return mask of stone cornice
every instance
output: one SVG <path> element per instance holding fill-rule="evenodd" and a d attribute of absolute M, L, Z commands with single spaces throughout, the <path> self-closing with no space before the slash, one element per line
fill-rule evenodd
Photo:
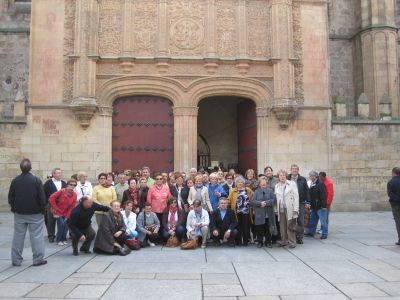
<path fill-rule="evenodd" d="M 176 106 L 178 107 L 173 107 L 173 112 L 174 116 L 197 116 L 198 114 L 198 107 L 194 106 Z"/>

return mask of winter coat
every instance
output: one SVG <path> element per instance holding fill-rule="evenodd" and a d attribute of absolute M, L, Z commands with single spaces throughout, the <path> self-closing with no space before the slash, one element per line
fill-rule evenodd
<path fill-rule="evenodd" d="M 274 209 L 274 205 L 276 205 L 276 197 L 273 190 L 270 188 L 263 189 L 259 188 L 254 192 L 252 204 L 255 210 L 254 223 L 256 226 L 265 224 L 266 218 L 268 216 L 269 226 L 271 234 L 277 234 L 277 229 L 275 219 Z M 266 201 L 267 206 L 263 208 L 261 206 L 261 202 Z"/>
<path fill-rule="evenodd" d="M 279 209 L 280 205 L 283 201 L 284 200 L 286 204 L 287 214 L 287 220 L 290 220 L 298 217 L 299 211 L 299 197 L 296 183 L 295 183 L 291 181 L 287 180 L 285 184 L 285 189 L 283 194 L 280 188 L 280 183 L 276 184 L 275 187 L 275 193 L 277 201 L 277 208 L 279 212 Z M 280 214 L 278 214 L 278 222 L 280 219 Z"/>
<path fill-rule="evenodd" d="M 108 212 L 103 215 L 102 220 L 99 226 L 95 242 L 94 247 L 106 253 L 113 254 L 115 239 L 114 234 L 119 231 L 126 232 L 126 227 L 122 216 L 120 213 L 121 222 L 117 225 L 112 211 L 111 208 Z"/>

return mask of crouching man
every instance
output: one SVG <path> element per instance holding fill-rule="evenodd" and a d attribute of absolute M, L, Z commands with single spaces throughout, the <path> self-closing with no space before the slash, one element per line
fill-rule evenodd
<path fill-rule="evenodd" d="M 80 251 L 89 254 L 91 253 L 90 248 L 91 243 L 96 235 L 94 230 L 91 225 L 91 220 L 96 210 L 106 212 L 111 208 L 93 202 L 92 198 L 88 196 L 83 196 L 80 201 L 78 205 L 73 209 L 69 219 L 67 220 L 67 224 L 71 233 L 72 237 L 72 241 L 73 255 L 78 256 L 78 245 L 79 241 L 83 242 L 82 246 L 80 247 Z"/>
<path fill-rule="evenodd" d="M 227 207 L 227 200 L 224 196 L 219 199 L 219 205 L 217 209 L 213 211 L 212 216 L 210 222 L 210 229 L 213 241 L 215 246 L 219 246 L 222 241 L 228 241 L 228 246 L 235 246 L 235 240 L 238 232 L 236 228 L 237 226 L 237 221 L 231 209 Z"/>

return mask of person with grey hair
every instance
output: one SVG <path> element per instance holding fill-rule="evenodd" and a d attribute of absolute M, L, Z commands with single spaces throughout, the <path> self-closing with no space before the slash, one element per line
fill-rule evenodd
<path fill-rule="evenodd" d="M 60 168 L 54 168 L 52 171 L 52 178 L 46 181 L 43 186 L 46 198 L 46 204 L 47 206 L 45 214 L 45 222 L 48 235 L 48 239 L 50 243 L 54 242 L 55 238 L 56 219 L 53 215 L 51 211 L 51 207 L 49 201 L 51 195 L 56 192 L 62 189 L 67 187 L 66 182 L 61 179 L 62 175 L 62 172 Z"/>
<path fill-rule="evenodd" d="M 202 204 L 201 200 L 196 199 L 193 203 L 193 208 L 188 214 L 186 227 L 187 231 L 187 235 L 188 239 L 192 239 L 197 240 L 201 238 L 202 242 L 201 243 L 201 248 L 206 248 L 207 236 L 208 238 L 210 220 L 208 212 L 202 208 Z"/>
<path fill-rule="evenodd" d="M 236 241 L 238 245 L 248 246 L 249 241 L 250 237 L 250 226 L 252 222 L 251 205 L 250 207 L 253 196 L 253 191 L 249 188 L 244 186 L 246 181 L 244 177 L 240 175 L 235 178 L 235 183 L 236 187 L 232 189 L 228 197 L 228 202 L 237 220 L 238 224 L 238 233 Z"/>
<path fill-rule="evenodd" d="M 281 239 L 281 246 L 283 247 L 287 246 L 290 248 L 296 248 L 296 234 L 289 229 L 290 224 L 297 223 L 297 219 L 299 214 L 299 196 L 297 186 L 293 181 L 287 180 L 287 172 L 283 170 L 278 171 L 279 182 L 275 186 L 275 193 L 277 201 L 279 223 L 280 227 Z"/>
<path fill-rule="evenodd" d="M 124 173 L 120 173 L 117 177 L 118 182 L 114 187 L 117 195 L 117 199 L 121 204 L 123 197 L 124 193 L 129 187 L 128 183 L 126 181 L 126 176 Z"/>
<path fill-rule="evenodd" d="M 208 192 L 210 201 L 212 206 L 212 210 L 214 210 L 218 208 L 219 201 L 220 197 L 227 197 L 227 195 L 225 191 L 222 187 L 218 182 L 218 175 L 216 172 L 212 173 L 209 175 L 210 182 L 208 186 Z"/>
<path fill-rule="evenodd" d="M 82 197 L 86 196 L 90 197 L 92 194 L 93 188 L 91 183 L 87 180 L 89 178 L 88 177 L 87 173 L 83 171 L 79 171 L 77 174 L 78 182 L 77 180 L 77 185 L 74 190 L 77 195 L 77 202 L 79 203 Z"/>
<path fill-rule="evenodd" d="M 317 226 L 319 220 L 321 223 L 321 227 L 322 233 L 320 239 L 326 239 L 328 235 L 327 210 L 327 198 L 326 189 L 324 184 L 319 178 L 319 174 L 314 170 L 309 172 L 311 182 L 310 187 L 310 203 L 311 205 L 310 218 L 307 235 L 313 237 L 315 234 Z"/>
<path fill-rule="evenodd" d="M 12 266 L 21 266 L 23 258 L 22 255 L 24 246 L 24 242 L 27 230 L 29 230 L 30 241 L 33 254 L 33 266 L 39 266 L 48 263 L 44 260 L 45 248 L 43 237 L 43 212 L 45 211 L 46 201 L 45 195 L 41 180 L 31 173 L 31 163 L 29 159 L 23 159 L 20 164 L 21 174 L 12 180 L 8 195 L 8 202 L 11 206 L 11 210 L 14 214 L 14 231 L 11 252 Z"/>

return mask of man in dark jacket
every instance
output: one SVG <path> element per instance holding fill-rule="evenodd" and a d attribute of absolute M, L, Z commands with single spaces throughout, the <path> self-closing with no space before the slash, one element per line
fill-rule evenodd
<path fill-rule="evenodd" d="M 328 235 L 327 210 L 327 197 L 326 190 L 325 186 L 323 182 L 319 180 L 318 173 L 315 171 L 311 171 L 309 174 L 311 182 L 310 191 L 310 202 L 311 206 L 310 219 L 308 231 L 308 236 L 314 236 L 319 220 L 321 223 L 321 227 L 322 233 L 320 239 L 326 239 Z"/>
<path fill-rule="evenodd" d="M 83 242 L 82 246 L 80 247 L 80 251 L 89 254 L 91 253 L 90 249 L 91 241 L 95 238 L 96 234 L 91 225 L 91 220 L 93 216 L 95 211 L 101 211 L 106 212 L 111 208 L 93 202 L 92 197 L 86 196 L 82 197 L 80 202 L 72 211 L 70 217 L 67 221 L 68 226 L 70 230 L 72 237 L 72 241 L 73 255 L 78 256 L 78 245 L 79 241 Z"/>
<path fill-rule="evenodd" d="M 29 159 L 25 159 L 20 162 L 20 167 L 22 174 L 13 179 L 10 186 L 8 197 L 8 201 L 14 214 L 14 232 L 11 252 L 12 266 L 20 266 L 23 259 L 22 255 L 24 246 L 24 241 L 27 229 L 29 231 L 31 244 L 33 255 L 33 266 L 39 266 L 48 263 L 44 260 L 45 248 L 43 238 L 43 213 L 45 209 L 46 201 L 44 192 L 41 180 L 35 176 L 30 172 L 31 168 L 31 163 Z"/>
<path fill-rule="evenodd" d="M 48 179 L 43 186 L 46 198 L 46 205 L 47 205 L 45 213 L 45 220 L 48 237 L 49 242 L 54 242 L 55 236 L 55 232 L 56 220 L 51 212 L 49 200 L 50 196 L 61 189 L 66 187 L 66 181 L 61 180 L 62 172 L 60 168 L 54 168 L 52 171 L 52 178 Z"/>
<path fill-rule="evenodd" d="M 309 188 L 307 182 L 307 181 L 304 177 L 299 175 L 299 169 L 298 165 L 294 164 L 292 164 L 291 169 L 291 174 L 288 175 L 288 180 L 290 180 L 296 183 L 297 185 L 299 197 L 299 215 L 297 219 L 297 222 L 299 226 L 304 227 L 304 219 L 306 207 L 309 203 L 308 204 L 309 198 Z M 304 233 L 300 233 L 296 233 L 296 239 L 298 244 L 303 244 L 303 237 Z"/>
<path fill-rule="evenodd" d="M 210 232 L 216 246 L 219 246 L 221 240 L 227 240 L 229 246 L 234 246 L 236 237 L 238 233 L 237 228 L 236 230 L 237 225 L 237 221 L 231 209 L 227 207 L 227 199 L 222 196 L 219 200 L 219 204 L 218 208 L 213 211 L 212 216 L 210 220 Z"/>
<path fill-rule="evenodd" d="M 396 167 L 392 169 L 392 178 L 387 184 L 387 193 L 389 197 L 389 201 L 391 206 L 393 215 L 395 222 L 398 235 L 398 240 L 395 245 L 400 245 L 400 168 Z"/>

